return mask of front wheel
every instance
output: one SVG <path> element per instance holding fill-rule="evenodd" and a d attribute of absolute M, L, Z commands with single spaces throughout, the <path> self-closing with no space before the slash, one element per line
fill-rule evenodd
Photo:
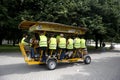
<path fill-rule="evenodd" d="M 84 63 L 86 64 L 90 64 L 91 62 L 91 57 L 89 55 L 85 55 L 87 56 L 84 56 Z"/>
<path fill-rule="evenodd" d="M 50 70 L 54 70 L 56 68 L 57 64 L 56 60 L 52 59 L 51 59 L 47 61 L 47 65 L 46 63 L 48 69 Z"/>

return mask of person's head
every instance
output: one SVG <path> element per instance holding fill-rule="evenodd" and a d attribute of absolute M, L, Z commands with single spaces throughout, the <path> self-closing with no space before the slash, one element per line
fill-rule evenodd
<path fill-rule="evenodd" d="M 78 34 L 75 34 L 76 37 L 78 37 Z"/>
<path fill-rule="evenodd" d="M 41 35 L 45 35 L 45 31 L 41 31 L 37 34 Z"/>
<path fill-rule="evenodd" d="M 73 37 L 70 35 L 67 36 L 68 39 Z"/>
<path fill-rule="evenodd" d="M 54 37 L 54 34 L 51 34 L 51 37 Z"/>
<path fill-rule="evenodd" d="M 81 35 L 80 38 L 83 39 L 84 39 L 84 35 Z"/>
<path fill-rule="evenodd" d="M 31 35 L 33 36 L 31 37 L 32 39 L 36 39 L 35 35 Z"/>
<path fill-rule="evenodd" d="M 60 34 L 61 37 L 64 37 L 64 34 Z"/>
<path fill-rule="evenodd" d="M 28 35 L 27 34 L 23 34 L 23 37 L 28 37 Z"/>

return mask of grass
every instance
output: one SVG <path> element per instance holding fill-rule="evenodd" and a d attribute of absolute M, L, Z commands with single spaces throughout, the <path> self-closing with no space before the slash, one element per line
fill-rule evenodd
<path fill-rule="evenodd" d="M 20 52 L 19 46 L 18 45 L 14 46 L 10 45 L 1 45 L 0 48 L 0 52 Z M 87 46 L 88 51 L 91 51 L 89 52 L 94 51 L 99 51 L 97 52 L 101 51 L 102 48 L 98 47 L 100 48 L 96 49 L 95 48 L 94 46 Z M 108 48 L 105 49 L 108 51 Z"/>
<path fill-rule="evenodd" d="M 10 45 L 0 45 L 0 52 L 20 52 L 19 46 L 17 44 L 16 46 Z"/>
<path fill-rule="evenodd" d="M 92 50 L 96 48 L 93 46 L 87 46 L 88 51 L 89 50 Z"/>
<path fill-rule="evenodd" d="M 102 52 L 103 50 L 103 48 L 101 47 L 97 47 L 99 48 L 95 49 L 95 46 L 87 46 L 88 52 Z M 110 48 L 109 47 L 105 47 L 105 51 L 110 51 Z"/>

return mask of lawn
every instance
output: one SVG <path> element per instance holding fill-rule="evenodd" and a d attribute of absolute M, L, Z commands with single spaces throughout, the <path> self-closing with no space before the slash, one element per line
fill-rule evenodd
<path fill-rule="evenodd" d="M 19 46 L 18 45 L 14 46 L 10 45 L 1 45 L 0 48 L 0 52 L 20 52 Z M 87 46 L 89 52 L 90 51 L 101 51 L 101 48 L 95 49 L 95 47 L 93 46 Z M 108 50 L 107 47 L 106 50 Z"/>
<path fill-rule="evenodd" d="M 16 46 L 10 45 L 0 45 L 0 52 L 20 52 L 19 46 L 17 44 Z"/>

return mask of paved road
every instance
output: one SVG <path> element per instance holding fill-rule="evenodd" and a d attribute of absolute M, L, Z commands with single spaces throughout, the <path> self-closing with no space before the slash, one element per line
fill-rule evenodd
<path fill-rule="evenodd" d="M 47 70 L 45 65 L 36 65 L 30 66 L 25 63 L 23 59 L 23 58 L 20 53 L 0 53 L 0 80 L 120 80 L 120 47 L 117 47 L 116 49 L 110 52 L 105 52 L 90 54 L 90 55 L 92 58 L 92 63 L 90 65 L 86 65 L 82 63 L 78 63 L 64 64 L 59 64 L 57 68 L 58 69 L 52 70 Z"/>

